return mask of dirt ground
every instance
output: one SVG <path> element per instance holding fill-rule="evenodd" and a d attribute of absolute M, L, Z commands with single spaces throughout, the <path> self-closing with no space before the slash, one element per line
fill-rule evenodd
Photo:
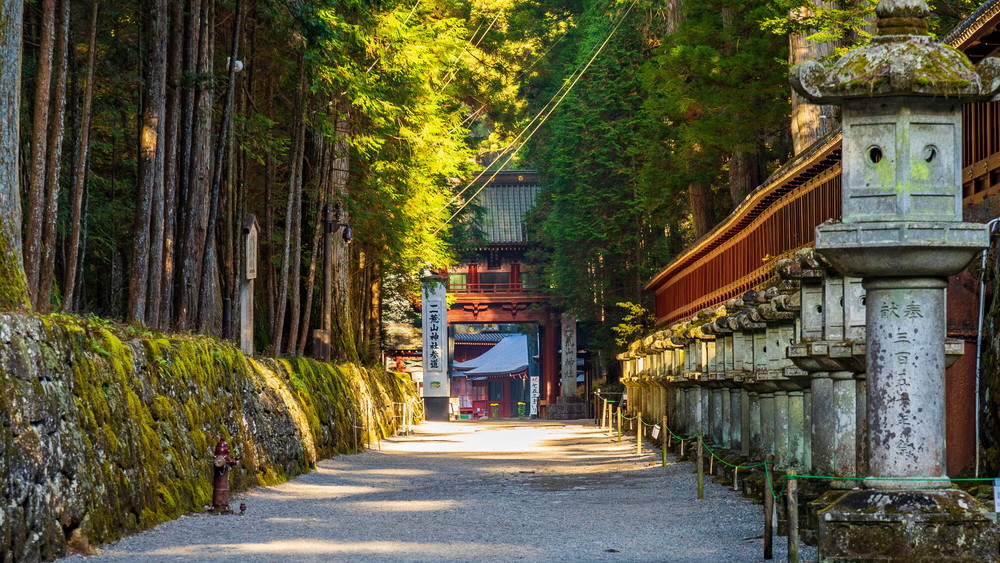
<path fill-rule="evenodd" d="M 634 438 L 626 436 L 621 444 L 588 421 L 501 421 L 483 422 L 423 423 L 413 435 L 388 439 L 365 453 L 322 461 L 316 471 L 279 486 L 256 489 L 235 496 L 234 505 L 245 502 L 248 508 L 244 516 L 189 515 L 103 548 L 101 556 L 88 558 L 87 563 L 125 560 L 174 561 L 762 561 L 763 510 L 722 485 L 708 484 L 704 501 L 695 500 L 696 482 L 691 462 L 661 465 L 659 451 L 647 446 L 643 455 L 636 456 Z M 785 538 L 775 537 L 775 561 L 785 560 Z M 808 547 L 804 558 L 815 558 Z"/>

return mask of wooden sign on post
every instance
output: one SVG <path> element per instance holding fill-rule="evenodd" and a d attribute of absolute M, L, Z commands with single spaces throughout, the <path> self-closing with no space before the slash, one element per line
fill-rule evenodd
<path fill-rule="evenodd" d="M 253 353 L 253 298 L 254 280 L 257 276 L 257 259 L 258 225 L 254 215 L 249 214 L 243 228 L 245 256 L 244 263 L 244 274 L 241 279 L 240 288 L 240 345 L 242 352 L 250 357 Z"/>
<path fill-rule="evenodd" d="M 245 280 L 254 280 L 257 276 L 257 260 L 258 230 L 257 223 L 254 216 L 250 214 L 248 222 L 244 228 L 245 240 Z"/>

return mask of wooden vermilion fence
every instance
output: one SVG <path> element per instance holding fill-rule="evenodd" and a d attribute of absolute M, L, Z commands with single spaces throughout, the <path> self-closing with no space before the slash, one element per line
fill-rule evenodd
<path fill-rule="evenodd" d="M 981 202 L 1000 193 L 1000 102 L 968 103 L 963 108 L 963 170 L 962 179 L 964 204 L 969 205 Z"/>
<path fill-rule="evenodd" d="M 840 195 L 840 145 L 838 137 L 819 145 L 790 163 L 749 196 L 742 206 L 716 228 L 658 274 L 646 287 L 655 292 L 655 305 L 658 324 L 670 323 L 689 318 L 704 308 L 717 306 L 729 299 L 766 284 L 772 276 L 773 260 L 787 256 L 799 249 L 813 244 L 815 226 L 828 220 L 838 220 L 841 214 Z"/>
<path fill-rule="evenodd" d="M 772 260 L 784 257 L 814 242 L 815 227 L 826 220 L 839 220 L 841 216 L 840 151 L 840 135 L 836 134 L 827 141 L 789 164 L 751 195 L 743 205 L 721 224 L 659 273 L 646 287 L 656 293 L 655 304 L 658 325 L 687 319 L 706 307 L 714 307 L 751 289 L 757 289 L 769 282 L 772 275 Z M 963 110 L 963 199 L 966 207 L 1000 194 L 1000 102 L 966 104 Z"/>

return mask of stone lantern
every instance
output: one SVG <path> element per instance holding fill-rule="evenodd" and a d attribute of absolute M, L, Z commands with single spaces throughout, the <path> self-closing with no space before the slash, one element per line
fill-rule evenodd
<path fill-rule="evenodd" d="M 866 292 L 867 398 L 870 457 L 865 489 L 848 493 L 820 515 L 820 553 L 823 560 L 852 560 L 892 556 L 901 558 L 997 560 L 997 543 L 987 511 L 970 496 L 937 479 L 946 477 L 944 376 L 945 364 L 945 277 L 959 273 L 989 243 L 986 225 L 961 222 L 961 104 L 989 99 L 1000 89 L 1000 59 L 985 59 L 975 69 L 961 52 L 933 41 L 927 31 L 928 8 L 924 0 L 881 0 L 876 7 L 878 34 L 869 45 L 852 50 L 828 66 L 811 60 L 791 70 L 792 87 L 814 103 L 843 105 L 843 222 L 820 225 L 816 232 L 816 250 L 843 275 L 862 278 Z"/>

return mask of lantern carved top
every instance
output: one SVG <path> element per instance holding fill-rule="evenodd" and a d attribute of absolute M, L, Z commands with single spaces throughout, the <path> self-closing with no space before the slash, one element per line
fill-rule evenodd
<path fill-rule="evenodd" d="M 853 49 L 829 65 L 810 60 L 792 68 L 790 79 L 795 90 L 814 103 L 831 104 L 842 103 L 845 99 L 897 96 L 924 96 L 958 98 L 967 101 L 989 99 L 1000 91 L 1000 58 L 986 58 L 975 68 L 965 55 L 952 47 L 934 41 L 928 33 L 926 20 L 929 10 L 924 0 L 881 0 L 876 7 L 878 34 L 868 45 Z"/>

